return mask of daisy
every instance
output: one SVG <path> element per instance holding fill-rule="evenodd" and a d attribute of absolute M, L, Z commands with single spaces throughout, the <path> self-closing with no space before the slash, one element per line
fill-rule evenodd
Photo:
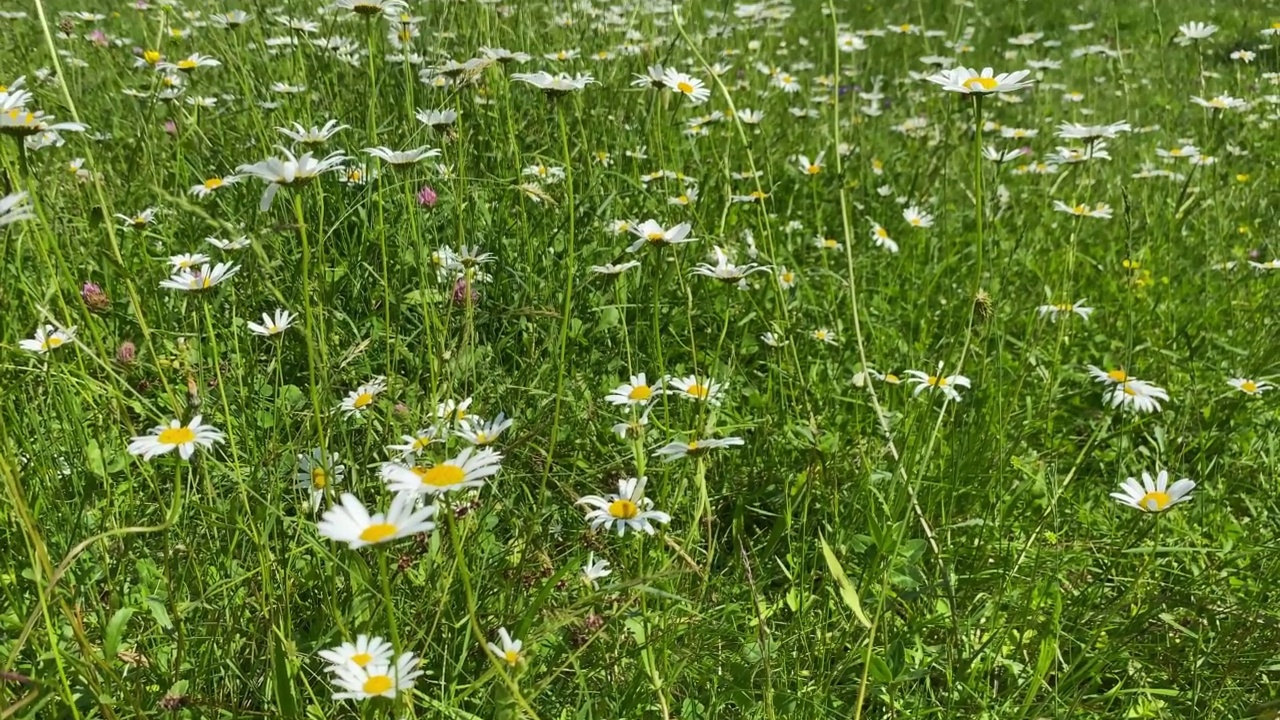
<path fill-rule="evenodd" d="M 217 190 L 232 184 L 238 181 L 240 177 L 234 176 L 220 177 L 214 176 L 199 184 L 190 187 L 189 194 L 199 199 L 203 199 L 211 195 Z"/>
<path fill-rule="evenodd" d="M 176 62 L 161 62 L 156 65 L 156 69 L 164 71 L 179 71 L 188 73 L 203 67 L 217 67 L 221 65 L 221 62 L 215 58 L 203 55 L 199 53 L 194 53 L 187 57 Z"/>
<path fill-rule="evenodd" d="M 436 524 L 430 519 L 437 514 L 437 506 L 432 503 L 415 510 L 416 499 L 412 494 L 399 493 L 394 496 L 387 512 L 370 514 L 360 500 L 350 493 L 343 493 L 338 504 L 328 509 L 317 524 L 317 530 L 322 537 L 338 542 L 346 543 L 352 550 L 435 530 Z"/>
<path fill-rule="evenodd" d="M 503 64 L 514 62 L 522 63 L 527 62 L 532 58 L 529 54 L 522 52 L 513 52 L 503 48 L 492 48 L 483 46 L 479 48 L 479 52 L 482 56 Z"/>
<path fill-rule="evenodd" d="M 604 496 L 590 495 L 581 498 L 576 502 L 593 508 L 585 516 L 592 530 L 615 527 L 619 536 L 624 536 L 628 530 L 633 532 L 642 531 L 650 535 L 655 534 L 656 530 L 653 523 L 669 524 L 671 518 L 667 513 L 651 509 L 653 505 L 652 500 L 644 496 L 646 477 L 620 479 L 618 493 Z"/>
<path fill-rule="evenodd" d="M 198 270 L 194 271 L 188 268 L 182 269 L 161 283 L 159 287 L 183 291 L 198 291 L 210 289 L 238 273 L 240 267 L 229 263 L 218 263 L 212 267 L 206 263 Z"/>
<path fill-rule="evenodd" d="M 877 223 L 872 222 L 871 237 L 876 247 L 882 248 L 895 255 L 899 250 L 899 246 L 893 241 L 886 229 Z"/>
<path fill-rule="evenodd" d="M 308 453 L 298 454 L 297 459 L 297 469 L 295 475 L 295 489 L 310 491 L 312 512 L 316 512 L 330 487 L 340 483 L 345 476 L 346 466 L 339 463 L 339 456 L 336 452 L 326 455 L 318 447 Z"/>
<path fill-rule="evenodd" d="M 780 287 L 785 290 L 793 288 L 796 284 L 798 280 L 798 273 L 783 266 L 778 269 L 777 277 Z"/>
<path fill-rule="evenodd" d="M 787 344 L 786 340 L 780 337 L 775 332 L 767 331 L 760 335 L 760 340 L 768 346 L 774 348 L 780 348 Z"/>
<path fill-rule="evenodd" d="M 251 243 L 247 236 L 242 236 L 237 239 L 228 240 L 212 237 L 206 237 L 205 241 L 209 244 L 221 250 L 228 251 L 234 251 L 243 249 L 248 247 Z"/>
<path fill-rule="evenodd" d="M 520 663 L 523 657 L 522 651 L 523 647 L 522 641 L 518 639 L 513 639 L 505 627 L 501 627 L 498 632 L 501 645 L 490 642 L 487 645 L 488 650 L 496 657 L 504 661 L 508 666 L 513 667 Z"/>
<path fill-rule="evenodd" d="M 724 384 L 710 379 L 702 379 L 694 375 L 681 378 L 668 378 L 664 384 L 669 388 L 668 392 L 674 392 L 689 399 L 702 402 L 706 402 L 713 406 L 720 406 Z"/>
<path fill-rule="evenodd" d="M 1191 492 L 1197 484 L 1189 479 L 1179 479 L 1170 486 L 1168 482 L 1169 477 L 1166 470 L 1161 470 L 1154 480 L 1148 472 L 1143 471 L 1141 484 L 1133 477 L 1127 478 L 1121 485 L 1121 491 L 1109 495 L 1122 504 L 1144 512 L 1163 512 L 1174 505 L 1192 500 Z"/>
<path fill-rule="evenodd" d="M 270 208 L 275 195 L 282 186 L 301 185 L 324 173 L 339 169 L 341 165 L 348 158 L 338 151 L 318 160 L 309 152 L 299 157 L 283 147 L 278 147 L 284 158 L 271 157 L 257 163 L 239 166 L 235 171 L 244 175 L 256 177 L 268 184 L 260 201 L 259 209 L 264 212 Z"/>
<path fill-rule="evenodd" d="M 489 421 L 475 420 L 462 424 L 456 432 L 456 436 L 475 446 L 484 446 L 493 443 L 502 433 L 513 425 L 513 419 L 506 417 L 504 413 L 500 412 L 497 417 Z"/>
<path fill-rule="evenodd" d="M 1268 381 L 1256 381 L 1244 378 L 1231 378 L 1226 382 L 1232 387 L 1248 395 L 1259 395 L 1268 390 L 1273 389 L 1274 386 Z"/>
<path fill-rule="evenodd" d="M 1092 207 L 1086 204 L 1068 205 L 1062 201 L 1054 200 L 1053 203 L 1054 210 L 1081 217 L 1093 217 L 1107 219 L 1112 218 L 1112 211 L 1110 206 L 1105 203 L 1098 203 Z"/>
<path fill-rule="evenodd" d="M 340 403 L 339 408 L 347 417 L 361 414 L 372 404 L 378 395 L 385 391 L 387 387 L 385 377 L 377 376 L 367 383 L 363 384 L 349 393 L 347 397 Z"/>
<path fill-rule="evenodd" d="M 1185 46 L 1202 39 L 1208 38 L 1215 33 L 1219 28 L 1215 25 L 1202 23 L 1200 22 L 1190 22 L 1179 26 L 1179 36 L 1174 39 L 1180 45 Z"/>
<path fill-rule="evenodd" d="M 822 151 L 811 161 L 807 155 L 797 155 L 797 163 L 801 172 L 807 175 L 812 176 L 820 174 L 824 166 L 823 162 L 826 151 Z"/>
<path fill-rule="evenodd" d="M 632 87 L 643 88 L 660 88 L 665 86 L 666 70 L 660 63 L 646 68 L 646 73 L 637 74 L 633 74 Z"/>
<path fill-rule="evenodd" d="M 659 448 L 654 452 L 654 456 L 669 462 L 689 456 L 697 456 L 714 449 L 741 446 L 745 444 L 744 439 L 737 437 L 726 437 L 724 438 L 711 438 L 700 440 L 695 439 L 688 442 L 673 441 Z"/>
<path fill-rule="evenodd" d="M 595 559 L 594 553 L 589 553 L 588 559 L 583 567 L 581 576 L 584 582 L 593 588 L 597 587 L 597 581 L 610 575 L 613 572 L 607 559 Z"/>
<path fill-rule="evenodd" d="M 908 376 L 906 382 L 916 385 L 912 396 L 918 396 L 926 390 L 940 392 L 952 401 L 960 403 L 961 397 L 956 387 L 970 388 L 970 382 L 968 378 L 961 375 L 943 376 L 933 375 L 917 370 L 908 370 L 904 373 Z"/>
<path fill-rule="evenodd" d="M 1131 378 L 1122 382 L 1114 384 L 1103 394 L 1103 402 L 1113 407 L 1120 407 L 1124 409 L 1132 409 L 1142 413 L 1152 413 L 1161 411 L 1160 401 L 1168 401 L 1169 397 L 1165 390 L 1145 381 Z"/>
<path fill-rule="evenodd" d="M 701 80 L 667 67 L 664 73 L 662 81 L 665 87 L 684 96 L 694 105 L 703 104 L 710 96 L 710 91 Z"/>
<path fill-rule="evenodd" d="M 1066 139 L 1090 140 L 1107 139 L 1115 139 L 1120 133 L 1133 131 L 1131 124 L 1125 121 L 1120 121 L 1114 123 L 1099 125 L 1086 125 L 1070 122 L 1064 122 L 1059 125 L 1057 136 Z"/>
<path fill-rule="evenodd" d="M 281 127 L 274 128 L 280 133 L 298 143 L 305 146 L 322 145 L 343 129 L 348 129 L 348 125 L 339 125 L 337 120 L 330 119 L 323 127 L 312 127 L 308 129 L 294 121 L 292 129 Z"/>
<path fill-rule="evenodd" d="M 123 227 L 129 229 L 140 230 L 155 222 L 156 215 L 160 211 L 156 208 L 150 207 L 136 214 L 129 216 L 117 213 L 114 216 L 121 221 Z"/>
<path fill-rule="evenodd" d="M 401 654 L 394 664 L 371 664 L 362 668 L 349 663 L 334 669 L 333 683 L 343 691 L 333 694 L 334 700 L 351 699 L 362 700 L 377 697 L 395 698 L 399 692 L 411 690 L 415 679 L 423 673 L 417 669 L 419 662 L 412 652 L 406 652 Z"/>
<path fill-rule="evenodd" d="M 647 244 L 651 247 L 661 247 L 673 244 L 692 242 L 696 239 L 688 237 L 692 225 L 686 222 L 675 225 L 669 229 L 665 229 L 655 221 L 650 219 L 631 228 L 630 232 L 639 238 L 627 248 L 627 252 L 636 252 Z"/>
<path fill-rule="evenodd" d="M 594 273 L 604 275 L 618 275 L 626 271 L 641 265 L 640 261 L 629 261 L 623 263 L 615 264 L 611 263 L 603 265 L 590 266 L 590 270 Z"/>
<path fill-rule="evenodd" d="M 639 373 L 631 376 L 629 382 L 623 383 L 610 392 L 605 398 L 606 401 L 616 405 L 641 405 L 646 404 L 656 397 L 662 390 L 662 383 L 658 382 L 652 386 L 648 384 L 645 373 Z"/>
<path fill-rule="evenodd" d="M 1246 108 L 1247 104 L 1244 100 L 1227 95 L 1220 95 L 1207 100 L 1198 96 L 1192 96 L 1191 99 L 1193 103 L 1210 110 L 1240 110 Z"/>
<path fill-rule="evenodd" d="M 515 73 L 510 76 L 512 80 L 526 83 L 543 90 L 550 95 L 560 95 L 585 89 L 588 84 L 598 84 L 590 74 L 578 74 L 571 76 L 564 72 L 554 76 L 542 71 L 534 73 Z"/>
<path fill-rule="evenodd" d="M 295 317 L 289 310 L 277 309 L 273 316 L 263 313 L 262 317 L 263 323 L 259 324 L 252 322 L 247 323 L 248 329 L 253 333 L 260 336 L 270 336 L 282 333 L 290 327 Z"/>
<path fill-rule="evenodd" d="M 502 455 L 488 448 L 466 447 L 455 457 L 429 467 L 417 465 L 407 466 L 396 463 L 385 463 L 379 473 L 390 491 L 407 493 L 436 495 L 460 489 L 483 487 L 485 479 L 497 473 L 501 468 Z"/>
<path fill-rule="evenodd" d="M 444 110 L 427 110 L 419 109 L 415 115 L 416 119 L 428 127 L 435 129 L 447 127 L 457 121 L 458 113 L 454 110 L 450 109 Z"/>
<path fill-rule="evenodd" d="M 750 125 L 758 125 L 762 122 L 764 114 L 760 111 L 751 109 L 740 109 L 735 112 L 737 117 L 742 123 Z"/>
<path fill-rule="evenodd" d="M 128 446 L 128 453 L 141 456 L 145 461 L 176 449 L 183 460 L 189 460 L 198 446 L 208 448 L 224 439 L 224 434 L 211 425 L 202 424 L 202 415 L 195 415 L 185 426 L 176 418 L 167 425 L 160 425 L 153 427 L 149 435 L 134 436 Z"/>
<path fill-rule="evenodd" d="M 332 7 L 336 9 L 346 10 L 363 17 L 369 17 L 379 15 L 384 15 L 391 20 L 408 10 L 407 3 L 403 0 L 336 0 Z"/>
<path fill-rule="evenodd" d="M 1108 386 L 1122 383 L 1137 379 L 1127 374 L 1123 369 L 1104 370 L 1092 365 L 1087 365 L 1086 368 L 1090 375 L 1094 377 L 1096 381 Z"/>
<path fill-rule="evenodd" d="M 80 123 L 70 122 L 53 123 L 54 118 L 40 111 L 31 111 L 19 106 L 0 112 L 0 134 L 7 134 L 23 138 L 51 131 L 82 132 L 86 130 L 87 126 Z"/>
<path fill-rule="evenodd" d="M 1188 145 L 1177 146 L 1167 150 L 1160 148 L 1156 148 L 1155 153 L 1160 157 L 1168 159 L 1187 158 L 1198 156 L 1200 153 L 1199 149 L 1194 145 L 1186 144 Z"/>
<path fill-rule="evenodd" d="M 717 246 L 714 250 L 716 264 L 702 263 L 691 269 L 690 274 L 695 274 L 710 277 L 726 283 L 739 283 L 747 276 L 756 272 L 770 272 L 769 268 L 752 263 L 743 265 L 736 265 L 732 263 L 723 249 Z"/>
<path fill-rule="evenodd" d="M 414 435 L 401 435 L 402 444 L 388 446 L 387 449 L 398 453 L 403 460 L 411 461 L 431 444 L 445 442 L 440 426 L 430 426 L 418 430 Z"/>
<path fill-rule="evenodd" d="M 386 147 L 380 147 L 364 148 L 363 151 L 369 155 L 377 158 L 393 166 L 406 166 L 415 164 L 425 159 L 441 156 L 441 150 L 425 146 L 403 151 L 396 151 Z"/>
<path fill-rule="evenodd" d="M 359 668 L 363 668 L 373 665 L 384 665 L 390 662 L 394 653 L 391 643 L 380 637 L 359 634 L 354 642 L 345 642 L 337 647 L 319 651 L 318 656 L 329 662 L 328 671 L 335 672 L 340 668 L 352 665 Z"/>
<path fill-rule="evenodd" d="M 904 209 L 902 215 L 904 220 L 913 227 L 918 228 L 927 228 L 933 225 L 934 219 L 932 215 L 919 209 L 919 208 L 913 205 Z"/>
<path fill-rule="evenodd" d="M 626 441 L 639 439 L 643 437 L 645 428 L 648 425 L 650 412 L 654 405 L 648 405 L 642 413 L 637 417 L 633 416 L 630 420 L 614 424 L 610 429 L 616 434 L 620 440 Z"/>
<path fill-rule="evenodd" d="M 947 91 L 976 95 L 1010 92 L 1030 87 L 1032 83 L 1024 80 L 1029 75 L 1029 71 L 1023 70 L 995 75 L 991 67 L 985 68 L 980 72 L 963 66 L 944 70 L 925 79 L 940 86 Z"/>
<path fill-rule="evenodd" d="M 451 423 L 462 424 L 468 421 L 471 416 L 467 413 L 472 402 L 472 398 L 468 397 L 461 401 L 456 401 L 452 399 L 445 400 L 437 405 L 436 410 L 436 416 L 438 419 L 445 420 Z"/>
<path fill-rule="evenodd" d="M 1082 304 L 1087 301 L 1082 299 L 1073 303 L 1062 303 L 1041 305 L 1036 309 L 1040 317 L 1048 316 L 1051 321 L 1056 321 L 1059 314 L 1076 314 L 1086 321 L 1095 309 Z"/>
<path fill-rule="evenodd" d="M 0 197 L 0 227 L 21 221 L 33 219 L 36 217 L 27 201 L 27 192 L 20 192 Z"/>
<path fill-rule="evenodd" d="M 830 345 L 838 345 L 838 341 L 835 332 L 825 327 L 814 329 L 810 334 L 811 338 L 818 342 Z"/>
<path fill-rule="evenodd" d="M 71 326 L 64 328 L 58 328 L 53 325 L 47 324 L 37 328 L 32 339 L 19 340 L 19 345 L 22 349 L 39 354 L 44 354 L 73 341 L 76 333 L 76 326 Z"/>

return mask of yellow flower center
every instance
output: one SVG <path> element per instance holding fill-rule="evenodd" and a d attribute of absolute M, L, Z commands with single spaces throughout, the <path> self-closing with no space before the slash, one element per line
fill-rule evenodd
<path fill-rule="evenodd" d="M 652 395 L 652 389 L 646 385 L 638 385 L 633 387 L 627 395 L 628 399 L 639 401 L 648 400 Z"/>
<path fill-rule="evenodd" d="M 1122 370 L 1111 370 L 1106 373 L 1107 378 L 1117 383 L 1122 383 L 1127 381 L 1129 376 Z"/>
<path fill-rule="evenodd" d="M 213 286 L 213 281 L 212 276 L 205 276 L 200 279 L 200 287 L 203 289 L 207 289 Z"/>
<path fill-rule="evenodd" d="M 1235 176 L 1236 181 L 1242 183 L 1247 182 L 1250 178 L 1249 174 L 1240 173 Z"/>
<path fill-rule="evenodd" d="M 878 238 L 884 239 L 889 237 L 887 231 L 882 227 L 876 227 L 874 232 Z"/>
<path fill-rule="evenodd" d="M 1256 392 L 1258 388 L 1257 384 L 1251 380 L 1245 380 L 1240 386 L 1241 390 L 1247 393 L 1252 394 Z"/>
<path fill-rule="evenodd" d="M 823 241 L 824 248 L 833 249 L 837 246 L 837 241 L 831 238 L 825 238 Z"/>
<path fill-rule="evenodd" d="M 397 526 L 389 523 L 376 523 L 368 526 L 360 533 L 359 538 L 368 543 L 378 543 L 386 540 L 393 536 L 398 530 Z"/>
<path fill-rule="evenodd" d="M 689 196 L 686 194 L 682 194 L 676 197 L 676 201 L 680 204 L 685 205 L 689 204 L 690 200 Z"/>
<path fill-rule="evenodd" d="M 354 664 L 360 667 L 364 667 L 373 660 L 373 656 L 366 652 L 354 654 L 349 660 Z"/>
<path fill-rule="evenodd" d="M 677 82 L 677 90 L 682 93 L 688 95 L 694 93 L 694 86 L 688 82 L 684 81 Z"/>
<path fill-rule="evenodd" d="M 788 271 L 781 274 L 781 278 L 782 282 L 790 284 L 794 282 L 794 273 Z"/>
<path fill-rule="evenodd" d="M 360 182 L 363 176 L 361 171 L 357 169 L 353 169 L 348 172 L 348 180 L 355 182 Z"/>
<path fill-rule="evenodd" d="M 819 174 L 821 170 L 821 166 L 816 164 L 809 164 L 806 169 L 807 174 L 812 175 Z"/>
<path fill-rule="evenodd" d="M 59 347 L 65 342 L 63 338 L 54 334 L 46 339 L 44 344 L 46 349 L 50 349 Z"/>
<path fill-rule="evenodd" d="M 374 395 L 367 392 L 365 392 L 358 395 L 354 400 L 352 404 L 354 408 L 361 409 L 368 406 L 374 400 Z"/>
<path fill-rule="evenodd" d="M 211 190 L 217 189 L 224 185 L 224 181 L 220 178 L 214 177 L 206 180 L 203 184 L 206 189 Z"/>
<path fill-rule="evenodd" d="M 158 51 L 152 50 L 146 50 L 142 56 L 145 62 L 151 65 L 157 64 L 161 60 L 161 55 Z"/>
<path fill-rule="evenodd" d="M 608 511 L 612 517 L 619 519 L 628 520 L 633 519 L 639 514 L 639 508 L 632 500 L 621 498 L 610 503 L 608 507 Z"/>
<path fill-rule="evenodd" d="M 1172 499 L 1168 492 L 1155 491 L 1148 492 L 1140 499 L 1138 504 L 1145 509 L 1149 511 L 1162 511 L 1171 503 Z"/>
<path fill-rule="evenodd" d="M 194 431 L 187 427 L 178 427 L 176 428 L 166 428 L 160 432 L 157 439 L 159 443 L 167 445 L 180 445 L 193 442 L 196 436 Z"/>
<path fill-rule="evenodd" d="M 984 92 L 991 92 L 997 85 L 996 79 L 989 77 L 970 77 L 962 83 L 963 87 L 971 91 Z"/>
<path fill-rule="evenodd" d="M 646 234 L 646 239 L 652 242 L 659 242 L 665 240 L 665 233 L 656 231 L 653 231 Z"/>
<path fill-rule="evenodd" d="M 899 31 L 904 33 L 909 32 L 913 29 L 913 26 L 909 24 L 904 24 L 899 26 Z"/>
<path fill-rule="evenodd" d="M 1063 312 L 1069 312 L 1075 309 L 1074 305 L 1071 303 L 1062 303 L 1054 306 L 1056 310 Z"/>
<path fill-rule="evenodd" d="M 424 485 L 440 488 L 447 488 L 461 483 L 465 478 L 466 473 L 463 469 L 454 465 L 442 464 L 430 468 L 414 467 L 413 471 Z"/>
<path fill-rule="evenodd" d="M 697 383 L 693 383 L 687 388 L 686 393 L 691 396 L 704 401 L 710 394 L 710 388 L 706 386 Z"/>
<path fill-rule="evenodd" d="M 516 665 L 520 658 L 519 652 L 515 650 L 506 650 L 503 655 L 505 662 L 510 665 Z"/>
<path fill-rule="evenodd" d="M 195 68 L 197 64 L 195 60 L 189 59 L 184 59 L 179 61 L 176 65 L 181 70 L 190 70 Z"/>
<path fill-rule="evenodd" d="M 318 490 L 322 490 L 328 485 L 328 475 L 324 468 L 316 467 L 311 470 L 310 476 L 313 489 Z"/>
<path fill-rule="evenodd" d="M 394 684 L 392 679 L 386 675 L 376 675 L 367 678 L 363 684 L 362 689 L 366 694 L 377 695 L 391 690 Z"/>
<path fill-rule="evenodd" d="M 928 377 L 928 384 L 931 386 L 942 387 L 946 387 L 948 383 L 947 379 L 945 377 L 933 376 Z"/>
<path fill-rule="evenodd" d="M 1071 208 L 1071 209 L 1074 214 L 1080 215 L 1087 214 L 1088 210 L 1087 206 L 1083 204 L 1079 204 Z"/>
<path fill-rule="evenodd" d="M 901 378 L 891 373 L 885 375 L 885 382 L 891 384 L 899 384 Z"/>
<path fill-rule="evenodd" d="M 749 196 L 757 200 L 766 198 L 768 194 L 761 190 L 755 190 L 750 193 Z"/>

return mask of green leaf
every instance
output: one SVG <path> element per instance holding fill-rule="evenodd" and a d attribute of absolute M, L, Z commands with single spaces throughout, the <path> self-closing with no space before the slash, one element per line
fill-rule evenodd
<path fill-rule="evenodd" d="M 166 608 L 162 600 L 154 596 L 147 596 L 145 601 L 153 616 L 162 629 L 169 630 L 173 629 L 173 624 Z"/>
<path fill-rule="evenodd" d="M 134 612 L 133 608 L 125 607 L 116 611 L 110 619 L 105 630 L 103 648 L 103 655 L 108 661 L 117 655 L 126 625 Z"/>
<path fill-rule="evenodd" d="M 820 536 L 822 550 L 825 561 L 839 589 L 840 596 L 845 605 L 850 609 L 861 624 L 868 629 L 872 629 L 872 623 L 863 610 L 857 591 L 845 573 L 830 547 L 824 538 Z"/>

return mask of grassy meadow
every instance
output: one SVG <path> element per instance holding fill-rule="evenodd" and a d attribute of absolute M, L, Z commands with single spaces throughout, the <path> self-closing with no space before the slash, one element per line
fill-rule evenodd
<path fill-rule="evenodd" d="M 1276 718 L 1280 713 L 1280 415 L 1276 223 L 1280 18 L 1266 2 L 917 0 L 903 3 L 538 0 L 214 0 L 21 0 L 0 8 L 0 682 L 0 718 L 524 718 L 549 720 Z"/>

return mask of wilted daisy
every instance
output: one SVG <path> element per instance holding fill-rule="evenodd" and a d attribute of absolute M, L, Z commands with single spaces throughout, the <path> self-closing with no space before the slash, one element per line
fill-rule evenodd
<path fill-rule="evenodd" d="M 395 698 L 399 692 L 411 690 L 416 678 L 422 674 L 422 670 L 417 669 L 419 662 L 412 652 L 403 652 L 393 664 L 372 664 L 362 667 L 350 663 L 333 669 L 333 683 L 342 690 L 333 694 L 334 700 L 351 699 L 363 700 L 375 697 Z"/>
<path fill-rule="evenodd" d="M 585 583 L 595 589 L 598 580 L 608 576 L 613 572 L 607 559 L 596 559 L 593 553 L 589 553 L 588 558 L 582 569 L 581 577 Z"/>
<path fill-rule="evenodd" d="M 639 238 L 626 248 L 628 252 L 635 252 L 646 245 L 653 247 L 661 247 L 666 245 L 691 242 L 696 239 L 688 237 L 691 227 L 690 223 L 680 223 L 668 229 L 664 228 L 654 220 L 650 219 L 631 228 L 630 232 Z"/>
<path fill-rule="evenodd" d="M 185 426 L 176 418 L 167 425 L 158 425 L 151 429 L 150 434 L 133 437 L 128 447 L 128 453 L 135 455 L 140 455 L 145 461 L 177 449 L 182 460 L 190 459 L 197 447 L 209 448 L 224 439 L 224 434 L 211 425 L 202 424 L 202 415 L 195 415 Z"/>
<path fill-rule="evenodd" d="M 314 513 L 319 507 L 329 489 L 343 480 L 346 472 L 346 466 L 341 464 L 337 453 L 326 454 L 318 447 L 307 453 L 297 455 L 297 467 L 295 475 L 295 488 L 309 492 L 311 501 L 311 508 Z"/>
<path fill-rule="evenodd" d="M 710 91 L 701 80 L 670 68 L 664 71 L 662 82 L 667 88 L 682 95 L 689 100 L 691 104 L 703 104 L 710 96 Z"/>
<path fill-rule="evenodd" d="M 473 419 L 460 425 L 455 432 L 456 436 L 475 446 L 483 446 L 491 444 L 497 440 L 501 433 L 511 427 L 514 421 L 500 412 L 494 419 L 487 421 L 479 419 Z"/>
<path fill-rule="evenodd" d="M 396 151 L 386 147 L 378 147 L 364 148 L 363 152 L 384 162 L 395 167 L 401 167 L 415 164 L 425 159 L 441 156 L 441 150 L 424 146 L 402 151 Z"/>
<path fill-rule="evenodd" d="M 521 640 L 512 638 L 504 626 L 498 630 L 501 645 L 488 642 L 486 647 L 493 655 L 502 660 L 510 667 L 518 665 L 522 658 L 523 645 Z"/>
<path fill-rule="evenodd" d="M 1135 410 L 1142 413 L 1152 413 L 1161 411 L 1160 401 L 1168 401 L 1169 397 L 1166 391 L 1148 382 L 1132 378 L 1112 385 L 1104 392 L 1103 401 L 1112 407 L 1118 407 Z"/>
<path fill-rule="evenodd" d="M 913 396 L 918 396 L 926 390 L 940 392 L 954 402 L 961 402 L 961 397 L 957 387 L 970 388 L 970 382 L 968 378 L 962 375 L 943 376 L 930 374 L 922 371 L 914 370 L 908 370 L 904 372 L 907 376 L 906 382 L 915 385 Z"/>
<path fill-rule="evenodd" d="M 301 185 L 324 173 L 338 169 L 348 158 L 339 152 L 335 152 L 321 159 L 317 159 L 309 152 L 299 157 L 283 147 L 278 147 L 284 158 L 271 157 L 257 163 L 238 166 L 237 173 L 258 178 L 268 184 L 260 201 L 259 209 L 264 212 L 270 208 L 275 195 L 282 186 Z"/>
<path fill-rule="evenodd" d="M 436 515 L 437 508 L 433 503 L 415 509 L 416 499 L 412 494 L 399 493 L 394 496 L 387 512 L 370 514 L 357 497 L 349 493 L 343 493 L 339 503 L 326 511 L 317 525 L 317 530 L 322 537 L 347 544 L 351 549 L 358 549 L 369 545 L 378 544 L 434 530 L 436 525 L 431 519 Z"/>
<path fill-rule="evenodd" d="M 583 90 L 587 85 L 597 83 L 590 74 L 579 74 L 571 76 L 566 73 L 552 75 L 543 71 L 533 73 L 515 73 L 510 76 L 512 80 L 526 83 L 543 90 L 551 95 L 558 95 L 570 92 Z"/>
<path fill-rule="evenodd" d="M 0 198 L 0 227 L 21 221 L 32 219 L 36 217 L 28 201 L 28 196 L 26 192 L 17 192 Z"/>
<path fill-rule="evenodd" d="M 430 466 L 413 465 L 408 466 L 397 463 L 384 463 L 379 473 L 390 491 L 434 495 L 462 489 L 483 487 L 485 479 L 497 473 L 501 468 L 502 455 L 489 448 L 466 447 L 455 457 Z"/>
<path fill-rule="evenodd" d="M 333 672 L 342 667 L 353 665 L 359 668 L 363 668 L 373 665 L 389 664 L 395 652 L 391 643 L 380 637 L 359 634 L 354 642 L 345 642 L 334 648 L 322 650 L 317 654 L 329 663 L 327 670 Z"/>
<path fill-rule="evenodd" d="M 980 72 L 963 66 L 950 69 L 945 69 L 925 79 L 940 86 L 945 90 L 965 94 L 980 95 L 1010 92 L 1032 86 L 1032 82 L 1024 80 L 1030 74 L 1026 69 L 1008 73 L 995 74 L 992 68 L 985 68 Z"/>
<path fill-rule="evenodd" d="M 659 448 L 654 452 L 655 456 L 669 462 L 689 456 L 697 456 L 714 449 L 741 446 L 746 443 L 742 438 L 732 437 L 696 439 L 687 442 L 673 441 Z"/>
<path fill-rule="evenodd" d="M 1088 320 L 1094 308 L 1084 306 L 1083 303 L 1087 301 L 1083 299 L 1072 303 L 1062 303 L 1041 305 L 1036 309 L 1040 317 L 1048 316 L 1051 321 L 1056 321 L 1060 314 L 1075 314 L 1079 316 L 1084 320 Z"/>
<path fill-rule="evenodd" d="M 53 325 L 47 324 L 42 326 L 38 326 L 34 334 L 33 338 L 20 340 L 19 345 L 22 349 L 39 354 L 43 354 L 67 344 L 74 340 L 76 332 L 76 326 L 71 326 L 64 328 L 59 328 Z"/>
<path fill-rule="evenodd" d="M 1189 479 L 1180 479 L 1169 486 L 1167 470 L 1160 470 L 1154 481 L 1149 472 L 1143 472 L 1141 484 L 1133 477 L 1127 478 L 1121 485 L 1121 491 L 1109 495 L 1124 505 L 1146 512 L 1162 512 L 1177 504 L 1191 500 L 1191 492 L 1197 484 Z"/>
<path fill-rule="evenodd" d="M 270 336 L 282 333 L 290 327 L 295 317 L 289 310 L 277 309 L 273 316 L 263 312 L 262 319 L 262 324 L 247 322 L 248 329 L 254 334 L 262 336 Z"/>
<path fill-rule="evenodd" d="M 211 268 L 207 263 L 197 270 L 185 268 L 174 274 L 168 279 L 160 283 L 160 287 L 182 291 L 198 291 L 211 289 L 239 272 L 239 266 L 228 263 L 218 263 Z"/>
<path fill-rule="evenodd" d="M 702 275 L 727 283 L 738 283 L 751 274 L 758 272 L 769 272 L 770 268 L 751 263 L 743 265 L 736 265 L 730 261 L 729 257 L 723 249 L 718 246 L 714 248 L 715 264 L 701 263 L 691 269 L 690 274 Z"/>
<path fill-rule="evenodd" d="M 647 405 L 644 410 L 638 417 L 633 414 L 632 419 L 614 424 L 611 428 L 612 432 L 617 435 L 619 439 L 625 441 L 638 439 L 642 437 L 649 422 L 649 415 L 654 405 Z"/>
<path fill-rule="evenodd" d="M 378 395 L 386 390 L 386 381 L 384 377 L 379 376 L 351 391 L 348 395 L 339 405 L 339 409 L 348 417 L 363 413 L 374 401 Z"/>
<path fill-rule="evenodd" d="M 700 378 L 694 375 L 681 378 L 670 378 L 665 381 L 665 385 L 669 388 L 668 392 L 674 392 L 684 397 L 697 401 L 705 402 L 717 407 L 721 401 L 721 397 L 724 384 L 707 378 Z"/>
<path fill-rule="evenodd" d="M 652 536 L 656 531 L 653 523 L 669 524 L 671 518 L 667 513 L 651 509 L 653 505 L 652 500 L 644 496 L 645 477 L 620 479 L 618 493 L 604 496 L 590 495 L 581 498 L 576 502 L 593 508 L 585 516 L 592 530 L 615 528 L 619 536 L 624 536 L 627 531 L 642 531 Z"/>
<path fill-rule="evenodd" d="M 616 405 L 642 405 L 651 401 L 662 390 L 662 382 L 652 385 L 648 384 L 645 373 L 639 373 L 631 376 L 629 382 L 623 383 L 610 392 L 605 398 L 606 401 Z"/>

